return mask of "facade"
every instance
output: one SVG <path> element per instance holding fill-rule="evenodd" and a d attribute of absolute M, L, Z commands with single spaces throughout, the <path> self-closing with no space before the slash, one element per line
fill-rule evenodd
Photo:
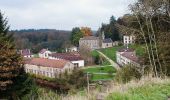
<path fill-rule="evenodd" d="M 121 49 L 116 52 L 116 59 L 118 64 L 122 66 L 126 65 L 130 65 L 128 64 L 136 66 L 140 66 L 139 61 L 139 59 L 136 55 L 134 50 L 133 49 L 123 48 L 125 49 Z"/>
<path fill-rule="evenodd" d="M 84 61 L 79 54 L 75 53 L 76 54 L 72 53 L 53 53 L 49 55 L 49 59 L 60 60 L 67 60 L 74 64 L 74 67 L 84 67 Z"/>
<path fill-rule="evenodd" d="M 38 54 L 40 58 L 48 58 L 49 56 L 52 52 L 47 49 L 43 49 L 38 53 L 40 54 Z"/>
<path fill-rule="evenodd" d="M 19 50 L 19 53 L 25 58 L 30 58 L 34 57 L 34 56 L 30 50 L 31 49 L 22 49 L 24 50 Z"/>
<path fill-rule="evenodd" d="M 91 36 L 84 36 L 86 37 L 80 38 L 79 43 L 79 47 L 82 48 L 83 47 L 87 47 L 92 50 L 99 49 L 100 47 L 99 43 L 100 41 L 99 37 Z"/>
<path fill-rule="evenodd" d="M 66 52 L 77 52 L 78 51 L 78 47 L 74 46 L 73 47 L 67 48 L 66 47 Z"/>
<path fill-rule="evenodd" d="M 109 39 L 103 39 L 102 46 L 102 48 L 106 48 L 113 47 L 113 42 L 111 38 L 107 38 Z"/>
<path fill-rule="evenodd" d="M 44 76 L 52 78 L 58 77 L 60 73 L 62 73 L 66 71 L 66 69 L 69 73 L 70 72 L 74 69 L 74 65 L 70 62 L 65 60 L 54 60 L 42 58 L 34 58 L 30 60 L 28 62 L 28 59 L 25 63 L 25 69 L 26 73 L 30 73 L 42 76 Z"/>
<path fill-rule="evenodd" d="M 135 43 L 135 36 L 133 35 L 124 35 L 123 37 L 123 41 L 124 45 L 132 44 Z"/>

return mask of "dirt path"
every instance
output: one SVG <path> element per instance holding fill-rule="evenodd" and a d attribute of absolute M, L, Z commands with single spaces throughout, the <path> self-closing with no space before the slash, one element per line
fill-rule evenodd
<path fill-rule="evenodd" d="M 118 70 L 120 69 L 120 66 L 115 62 L 108 57 L 104 54 L 101 52 L 97 50 L 97 52 L 109 61 L 112 66 Z"/>

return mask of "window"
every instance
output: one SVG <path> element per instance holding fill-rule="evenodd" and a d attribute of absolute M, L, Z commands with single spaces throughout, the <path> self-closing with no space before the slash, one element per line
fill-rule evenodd
<path fill-rule="evenodd" d="M 78 63 L 74 63 L 74 67 L 78 68 Z"/>

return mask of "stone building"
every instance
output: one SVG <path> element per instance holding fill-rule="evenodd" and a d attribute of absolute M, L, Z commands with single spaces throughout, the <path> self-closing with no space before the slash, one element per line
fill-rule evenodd
<path fill-rule="evenodd" d="M 124 45 L 127 45 L 135 43 L 135 36 L 133 35 L 124 35 L 123 37 L 123 41 Z"/>
<path fill-rule="evenodd" d="M 37 75 L 44 76 L 52 78 L 58 77 L 60 73 L 62 73 L 66 71 L 66 69 L 69 73 L 70 72 L 74 69 L 74 65 L 70 62 L 66 60 L 54 60 L 42 58 L 32 58 L 32 59 L 25 61 L 25 69 L 26 73 L 29 73 Z"/>
<path fill-rule="evenodd" d="M 92 50 L 99 49 L 100 47 L 100 41 L 99 37 L 91 36 L 86 36 L 82 38 L 80 38 L 79 43 L 79 48 L 87 47 Z"/>

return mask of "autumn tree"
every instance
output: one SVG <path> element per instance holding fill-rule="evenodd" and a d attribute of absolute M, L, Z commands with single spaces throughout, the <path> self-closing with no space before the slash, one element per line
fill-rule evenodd
<path fill-rule="evenodd" d="M 91 36 L 92 34 L 91 28 L 87 27 L 81 27 L 81 31 L 83 34 L 83 36 Z"/>
<path fill-rule="evenodd" d="M 0 99 L 18 99 L 23 95 L 28 92 L 28 87 L 31 87 L 25 83 L 30 82 L 32 81 L 29 81 L 27 74 L 24 72 L 23 63 L 21 56 L 18 54 L 16 48 L 15 50 L 14 40 L 11 34 L 8 34 L 9 27 L 8 24 L 7 18 L 4 18 L 2 13 L 0 12 L 0 48 L 0 84 Z"/>

